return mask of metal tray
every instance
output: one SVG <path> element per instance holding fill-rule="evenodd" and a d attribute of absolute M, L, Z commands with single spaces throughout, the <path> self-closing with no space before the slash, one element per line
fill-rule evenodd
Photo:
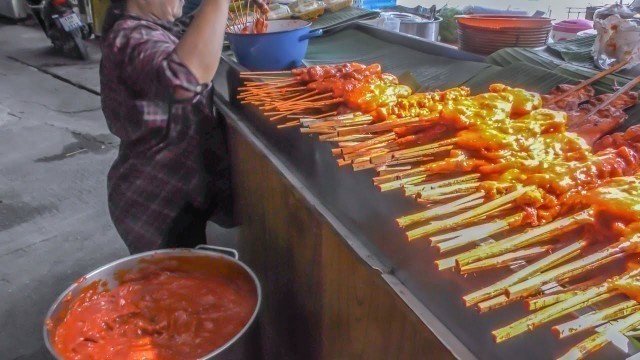
<path fill-rule="evenodd" d="M 406 242 L 402 231 L 394 224 L 394 219 L 423 209 L 397 192 L 381 193 L 372 184 L 373 171 L 354 172 L 349 168 L 339 168 L 330 153 L 331 145 L 301 134 L 297 128 L 278 129 L 254 108 L 240 104 L 235 100 L 236 90 L 240 85 L 239 72 L 246 70 L 224 55 L 214 82 L 218 103 L 226 116 L 245 125 L 275 154 L 305 188 L 309 195 L 318 201 L 328 213 L 328 218 L 346 238 L 353 238 L 374 257 L 370 264 L 381 269 L 392 288 L 406 287 L 411 293 L 406 302 L 443 343 L 459 358 L 502 359 L 541 359 L 554 358 L 563 354 L 572 346 L 584 338 L 578 335 L 570 337 L 568 341 L 557 341 L 547 325 L 497 346 L 491 338 L 491 331 L 510 323 L 528 314 L 521 306 L 513 305 L 481 315 L 474 309 L 464 307 L 461 296 L 507 276 L 511 270 L 491 271 L 476 277 L 463 277 L 452 272 L 439 272 L 432 262 L 438 258 L 437 252 L 425 241 Z M 457 60 L 474 61 L 483 60 L 479 56 L 462 52 L 449 46 L 389 32 L 365 25 L 355 24 L 345 28 L 363 32 L 394 44 L 398 44 L 424 53 Z M 620 357 L 622 353 L 609 346 L 597 352 L 593 359 L 607 359 Z M 499 72 L 494 69 L 497 80 L 509 84 L 509 79 L 499 79 Z M 394 284 L 394 279 L 398 279 L 400 284 Z"/>

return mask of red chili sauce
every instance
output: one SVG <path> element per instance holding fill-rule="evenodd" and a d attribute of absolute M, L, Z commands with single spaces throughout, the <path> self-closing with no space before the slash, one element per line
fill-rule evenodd
<path fill-rule="evenodd" d="M 210 263 L 208 271 L 185 271 L 185 260 L 177 257 L 169 261 L 153 262 L 141 269 L 121 275 L 118 282 L 119 286 L 111 290 L 106 290 L 103 283 L 93 282 L 84 288 L 80 296 L 70 303 L 67 310 L 52 328 L 51 340 L 56 351 L 65 359 L 134 359 L 138 360 L 165 359 L 197 359 L 219 348 L 235 336 L 249 321 L 256 307 L 257 297 L 255 286 L 250 277 L 233 270 L 228 266 L 212 270 Z M 193 258 L 187 258 L 191 261 L 187 267 L 194 268 Z M 203 261 L 207 261 L 205 256 L 197 256 Z"/>

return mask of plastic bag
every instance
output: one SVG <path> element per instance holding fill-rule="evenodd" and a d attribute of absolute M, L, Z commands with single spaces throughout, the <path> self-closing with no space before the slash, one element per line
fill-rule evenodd
<path fill-rule="evenodd" d="M 594 20 L 594 27 L 598 34 L 595 41 L 592 53 L 596 64 L 603 68 L 607 68 L 614 64 L 625 60 L 629 60 L 629 64 L 624 67 L 632 67 L 640 63 L 640 19 L 637 14 L 627 7 L 617 4 L 603 7 L 595 13 Z"/>

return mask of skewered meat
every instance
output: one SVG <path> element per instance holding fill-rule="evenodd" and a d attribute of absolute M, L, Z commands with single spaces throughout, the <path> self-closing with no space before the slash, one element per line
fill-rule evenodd
<path fill-rule="evenodd" d="M 543 101 L 544 107 L 553 110 L 564 110 L 576 108 L 579 104 L 592 98 L 595 94 L 595 89 L 589 86 L 587 86 L 572 93 L 566 97 L 558 101 L 554 102 L 551 100 L 570 91 L 573 87 L 573 85 L 561 84 L 554 87 L 548 95 L 541 95 Z"/>
<path fill-rule="evenodd" d="M 615 99 L 608 105 L 614 108 L 623 110 L 635 106 L 638 102 L 638 92 L 627 92 L 617 95 Z M 613 96 L 613 94 L 604 94 L 594 97 L 589 100 L 589 103 L 595 106 L 596 105 L 602 103 L 607 100 Z"/>
<path fill-rule="evenodd" d="M 261 17 L 257 17 L 255 21 L 255 24 L 253 28 L 255 33 L 257 34 L 266 33 L 268 29 L 268 23 L 265 19 Z M 267 11 L 268 13 L 268 9 L 267 7 Z"/>
<path fill-rule="evenodd" d="M 591 146 L 601 137 L 609 133 L 620 125 L 628 116 L 624 111 L 608 106 L 599 110 L 588 118 L 584 118 L 594 107 L 590 104 L 580 106 L 578 110 L 568 113 L 568 126 L 569 130 L 575 132 L 585 140 Z"/>
<path fill-rule="evenodd" d="M 379 64 L 374 64 L 367 66 L 357 63 L 344 63 L 346 64 L 334 65 L 322 65 L 314 66 L 292 70 L 292 74 L 296 76 L 296 80 L 303 83 L 307 83 L 330 78 L 349 78 L 359 80 L 371 75 L 378 75 L 382 74 L 381 68 Z"/>
<path fill-rule="evenodd" d="M 610 135 L 607 135 L 603 137 L 594 144 L 594 151 L 600 151 L 606 148 L 615 149 L 625 146 L 629 148 L 635 149 L 640 148 L 640 125 L 636 125 L 631 127 L 624 132 L 615 133 Z"/>
<path fill-rule="evenodd" d="M 638 103 L 638 95 L 634 92 L 630 92 L 620 95 L 610 104 L 587 118 L 583 118 L 598 106 L 611 97 L 610 94 L 601 95 L 590 99 L 588 103 L 581 105 L 576 109 L 567 112 L 568 120 L 567 124 L 570 131 L 574 131 L 583 138 L 588 144 L 593 145 L 598 139 L 607 134 L 619 126 L 627 117 L 623 110 Z"/>

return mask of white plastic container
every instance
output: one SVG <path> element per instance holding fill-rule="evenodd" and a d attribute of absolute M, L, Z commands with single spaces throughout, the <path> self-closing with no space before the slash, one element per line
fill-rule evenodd
<path fill-rule="evenodd" d="M 551 39 L 555 42 L 572 39 L 576 38 L 578 33 L 593 28 L 593 23 L 590 21 L 582 19 L 569 19 L 571 20 L 566 20 L 553 24 L 551 35 Z"/>

